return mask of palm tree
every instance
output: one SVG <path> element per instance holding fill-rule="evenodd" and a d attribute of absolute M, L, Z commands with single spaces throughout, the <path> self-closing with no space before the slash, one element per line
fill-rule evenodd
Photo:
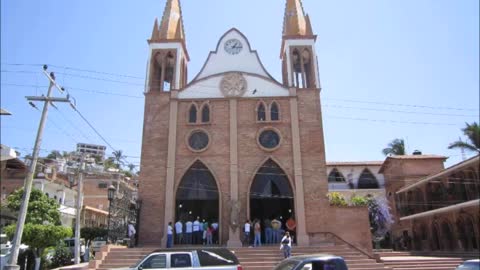
<path fill-rule="evenodd" d="M 137 166 L 132 163 L 130 163 L 126 166 L 128 167 L 130 172 L 134 172 L 133 171 L 135 168 Z"/>
<path fill-rule="evenodd" d="M 123 154 L 122 150 L 117 150 L 113 152 L 112 153 L 112 154 L 116 163 L 118 169 L 120 169 L 121 165 L 122 165 L 125 163 L 121 160 L 125 158 L 125 156 Z"/>
<path fill-rule="evenodd" d="M 466 123 L 466 127 L 462 129 L 462 130 L 464 134 L 468 138 L 469 142 L 465 142 L 461 140 L 456 141 L 452 143 L 448 146 L 449 149 L 460 148 L 461 148 L 476 152 L 480 152 L 480 128 L 478 124 L 479 123 L 474 122 L 471 124 Z"/>
<path fill-rule="evenodd" d="M 395 139 L 388 144 L 388 147 L 383 149 L 382 152 L 383 154 L 387 156 L 396 155 L 405 155 L 405 144 L 403 139 L 397 139 L 399 138 Z"/>

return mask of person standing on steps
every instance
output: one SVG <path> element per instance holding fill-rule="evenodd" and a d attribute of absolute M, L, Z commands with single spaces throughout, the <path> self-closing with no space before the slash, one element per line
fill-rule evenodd
<path fill-rule="evenodd" d="M 183 244 L 183 223 L 179 219 L 175 224 L 176 241 L 178 245 Z"/>
<path fill-rule="evenodd" d="M 277 219 L 275 218 L 271 221 L 272 229 L 272 243 L 278 243 L 280 239 L 280 234 L 279 234 L 281 226 L 281 222 Z"/>
<path fill-rule="evenodd" d="M 186 229 L 185 227 L 186 243 L 187 245 L 191 245 L 192 243 L 192 239 L 193 225 L 192 221 L 188 220 L 185 225 Z"/>
<path fill-rule="evenodd" d="M 193 223 L 193 244 L 196 245 L 201 243 L 201 237 L 200 224 L 199 217 L 197 217 L 197 218 Z"/>
<path fill-rule="evenodd" d="M 296 223 L 292 215 L 286 222 L 286 225 L 287 229 L 289 232 L 292 239 L 292 242 L 296 243 Z"/>
<path fill-rule="evenodd" d="M 267 217 L 264 221 L 265 240 L 265 244 L 271 244 L 273 243 L 272 239 L 273 233 L 272 229 L 271 220 L 268 218 Z"/>
<path fill-rule="evenodd" d="M 291 243 L 292 243 L 290 235 L 288 231 L 287 231 L 281 240 L 280 245 L 280 250 L 284 250 L 283 251 L 284 258 L 287 258 L 291 256 Z"/>
<path fill-rule="evenodd" d="M 172 222 L 169 222 L 167 228 L 167 241 L 166 246 L 167 248 L 171 248 L 173 245 L 173 231 Z"/>
<path fill-rule="evenodd" d="M 246 220 L 245 224 L 244 225 L 244 246 L 249 246 L 250 242 L 250 235 L 251 225 L 249 220 Z"/>
<path fill-rule="evenodd" d="M 135 237 L 136 231 L 132 221 L 130 221 L 128 225 L 128 235 L 130 240 L 129 243 L 129 248 L 133 248 L 135 245 Z"/>
<path fill-rule="evenodd" d="M 256 219 L 254 223 L 254 247 L 259 246 L 261 246 L 261 229 L 260 220 Z"/>

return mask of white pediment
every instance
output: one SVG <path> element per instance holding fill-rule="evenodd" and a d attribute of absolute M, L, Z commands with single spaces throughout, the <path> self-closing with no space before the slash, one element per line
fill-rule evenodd
<path fill-rule="evenodd" d="M 233 27 L 223 35 L 218 43 L 215 51 L 210 52 L 206 62 L 197 76 L 193 80 L 193 81 L 217 74 L 227 72 L 235 71 L 256 74 L 273 79 L 263 66 L 258 56 L 257 52 L 252 50 L 248 41 L 242 33 Z M 236 46 L 234 49 L 234 54 L 228 52 L 228 48 L 225 47 L 232 46 Z M 232 45 L 231 40 L 237 40 L 241 43 Z M 238 46 L 241 46 L 241 49 L 237 54 Z M 230 47 L 230 52 L 232 51 Z"/>
<path fill-rule="evenodd" d="M 211 52 L 201 70 L 198 74 L 184 89 L 179 92 L 179 98 L 222 98 L 230 96 L 222 91 L 221 82 L 224 77 L 228 74 L 236 73 L 241 75 L 246 81 L 246 90 L 236 96 L 241 97 L 248 97 L 289 96 L 288 89 L 275 80 L 265 69 L 258 56 L 257 52 L 251 49 L 249 42 L 241 32 L 234 28 L 225 33 L 218 42 L 216 50 Z"/>
<path fill-rule="evenodd" d="M 222 89 L 222 80 L 230 73 L 224 73 L 222 74 L 218 74 L 205 79 L 194 81 L 178 93 L 178 98 L 183 99 L 212 98 L 221 98 L 230 97 Z M 246 90 L 237 96 L 238 97 L 254 98 L 257 97 L 270 97 L 289 96 L 289 92 L 288 89 L 278 83 L 267 78 L 252 74 L 240 73 L 245 80 L 245 84 Z"/>

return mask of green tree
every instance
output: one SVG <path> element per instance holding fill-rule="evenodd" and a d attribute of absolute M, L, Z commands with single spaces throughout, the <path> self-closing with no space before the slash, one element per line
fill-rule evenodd
<path fill-rule="evenodd" d="M 56 159 L 56 157 L 61 157 L 62 155 L 59 151 L 55 150 L 52 151 L 48 154 L 46 158 L 49 159 Z"/>
<path fill-rule="evenodd" d="M 461 140 L 456 141 L 452 143 L 448 146 L 449 149 L 460 148 L 466 149 L 475 152 L 480 152 L 480 128 L 478 124 L 479 123 L 473 122 L 472 124 L 466 123 L 466 127 L 462 129 L 464 135 L 468 138 L 469 142 L 465 142 Z"/>
<path fill-rule="evenodd" d="M 387 156 L 396 155 L 405 155 L 406 151 L 405 150 L 405 144 L 403 139 L 397 139 L 399 138 L 395 139 L 388 144 L 388 147 L 383 149 L 382 152 L 383 154 Z"/>
<path fill-rule="evenodd" d="M 90 242 L 92 242 L 95 238 L 100 237 L 106 237 L 107 233 L 107 229 L 98 227 L 83 227 L 85 228 L 81 228 L 81 237 L 85 239 L 85 241 Z"/>
<path fill-rule="evenodd" d="M 128 170 L 133 173 L 134 168 L 135 170 L 136 165 L 132 163 L 130 163 L 126 166 L 130 169 Z"/>
<path fill-rule="evenodd" d="M 124 164 L 123 160 L 125 157 L 122 150 L 117 150 L 113 152 L 112 153 L 113 157 L 117 167 L 119 169 L 122 167 L 120 166 Z"/>
<path fill-rule="evenodd" d="M 55 225 L 61 225 L 59 208 L 60 206 L 56 200 L 50 198 L 43 193 L 39 189 L 32 188 L 29 202 L 28 207 L 26 219 L 25 223 L 40 224 L 44 224 L 44 222 Z M 20 211 L 20 206 L 22 201 L 23 193 L 23 187 L 15 191 L 7 197 L 7 202 L 6 204 L 9 209 L 16 212 Z"/>
<path fill-rule="evenodd" d="M 44 250 L 48 247 L 57 245 L 59 241 L 65 238 L 72 236 L 72 229 L 67 227 L 48 224 L 47 225 L 39 224 L 25 223 L 24 230 L 22 236 L 22 242 L 29 246 L 33 251 L 35 255 L 35 269 L 39 269 L 41 261 L 41 256 Z M 13 224 L 6 227 L 5 231 L 9 238 L 13 238 L 14 232 L 15 232 L 16 224 Z"/>
<path fill-rule="evenodd" d="M 104 164 L 104 168 L 107 169 L 112 168 L 116 168 L 116 163 L 115 165 L 114 160 L 113 158 L 109 158 L 105 160 L 103 164 Z"/>

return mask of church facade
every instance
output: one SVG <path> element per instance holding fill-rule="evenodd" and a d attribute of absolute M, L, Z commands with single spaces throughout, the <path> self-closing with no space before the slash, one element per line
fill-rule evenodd
<path fill-rule="evenodd" d="M 150 54 L 147 67 L 143 137 L 139 186 L 139 197 L 142 201 L 139 229 L 139 245 L 165 245 L 167 222 L 202 220 L 219 223 L 219 242 L 229 246 L 239 246 L 245 220 L 278 218 L 284 222 L 291 217 L 296 221 L 296 242 L 300 245 L 314 245 L 331 238 L 348 242 L 366 251 L 372 251 L 367 208 L 341 208 L 330 206 L 326 197 L 328 186 L 320 96 L 321 89 L 315 44 L 316 37 L 300 0 L 286 0 L 280 57 L 282 68 L 282 81 L 278 82 L 266 70 L 248 39 L 237 28 L 230 29 L 221 37 L 200 71 L 191 81 L 187 83 L 188 55 L 179 0 L 168 0 L 160 23 L 155 21 L 151 37 L 148 41 Z"/>

